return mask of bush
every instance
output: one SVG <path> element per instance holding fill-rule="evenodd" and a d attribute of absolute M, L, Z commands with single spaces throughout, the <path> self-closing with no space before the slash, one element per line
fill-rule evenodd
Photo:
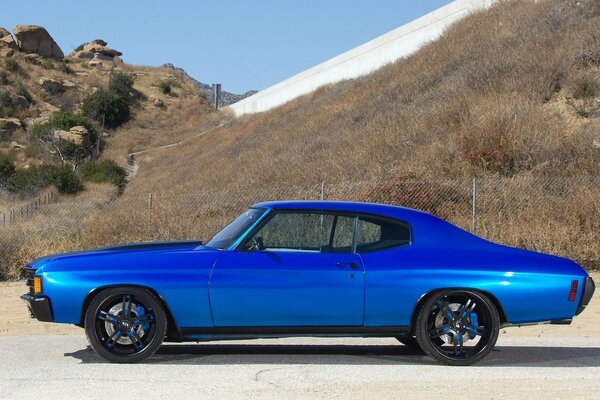
<path fill-rule="evenodd" d="M 112 73 L 108 90 L 113 93 L 124 98 L 127 98 L 132 90 L 133 90 L 134 78 L 127 74 L 117 71 L 117 72 Z"/>
<path fill-rule="evenodd" d="M 13 110 L 13 106 L 11 96 L 9 92 L 3 89 L 0 89 L 0 117 L 5 117 L 11 115 L 11 114 Z"/>
<path fill-rule="evenodd" d="M 50 124 L 47 123 L 43 124 L 38 124 L 32 127 L 31 135 L 33 139 L 37 139 L 45 141 L 49 141 L 52 140 L 53 131 L 54 129 Z"/>
<path fill-rule="evenodd" d="M 111 128 L 115 128 L 128 120 L 130 115 L 129 104 L 125 98 L 113 92 L 100 89 L 86 98 L 83 103 L 82 108 L 82 112 L 87 116 L 101 123 L 106 127 Z"/>
<path fill-rule="evenodd" d="M 172 90 L 172 87 L 170 83 L 168 82 L 163 81 L 158 84 L 159 89 L 160 89 L 163 94 L 167 95 L 171 94 Z"/>
<path fill-rule="evenodd" d="M 74 72 L 68 64 L 64 61 L 57 65 L 57 69 L 62 72 L 69 75 L 74 73 L 72 72 Z"/>
<path fill-rule="evenodd" d="M 0 84 L 5 85 L 9 84 L 8 73 L 5 71 L 4 70 L 0 70 Z"/>
<path fill-rule="evenodd" d="M 31 94 L 29 92 L 24 85 L 20 84 L 19 85 L 16 93 L 18 96 L 22 96 L 30 103 L 34 102 L 33 101 L 33 98 Z"/>
<path fill-rule="evenodd" d="M 79 192 L 84 188 L 82 182 L 72 169 L 68 166 L 59 166 L 47 164 L 24 169 L 16 170 L 8 180 L 6 186 L 9 191 L 24 194 L 30 194 L 48 186 L 55 185 L 59 192 L 71 194 Z"/>
<path fill-rule="evenodd" d="M 124 184 L 127 173 L 125 169 L 112 160 L 105 160 L 97 163 L 86 163 L 80 166 L 79 170 L 84 180 L 87 181 L 97 183 L 111 183 L 119 187 Z"/>
<path fill-rule="evenodd" d="M 13 174 L 15 171 L 15 167 L 13 163 L 10 158 L 6 155 L 0 154 L 0 186 L 4 186 L 8 180 Z"/>
<path fill-rule="evenodd" d="M 23 70 L 21 66 L 16 60 L 12 59 L 9 58 L 4 61 L 4 66 L 6 70 L 15 73 L 19 73 L 23 72 Z"/>
<path fill-rule="evenodd" d="M 83 126 L 90 131 L 94 131 L 94 126 L 92 122 L 89 118 L 84 115 L 73 114 L 68 112 L 59 111 L 52 114 L 49 123 L 54 129 L 68 130 L 75 126 Z"/>
<path fill-rule="evenodd" d="M 84 47 L 87 43 L 82 43 L 84 44 L 81 44 L 74 49 L 74 52 L 82 51 Z"/>
<path fill-rule="evenodd" d="M 45 91 L 51 95 L 57 95 L 62 94 L 65 90 L 63 86 L 55 83 L 49 80 L 43 82 L 42 87 Z"/>

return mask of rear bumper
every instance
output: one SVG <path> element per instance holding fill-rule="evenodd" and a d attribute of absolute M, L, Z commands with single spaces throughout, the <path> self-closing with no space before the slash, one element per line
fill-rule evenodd
<path fill-rule="evenodd" d="M 20 297 L 27 303 L 31 316 L 43 322 L 53 322 L 51 307 L 49 298 L 44 296 L 37 296 L 29 294 L 25 294 Z"/>
<path fill-rule="evenodd" d="M 595 284 L 592 278 L 588 276 L 585 280 L 585 284 L 584 287 L 580 305 L 576 313 L 577 316 L 584 310 L 589 303 L 595 291 Z"/>

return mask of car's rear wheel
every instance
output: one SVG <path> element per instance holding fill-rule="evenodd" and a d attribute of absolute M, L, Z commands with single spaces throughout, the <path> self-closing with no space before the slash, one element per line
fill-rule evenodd
<path fill-rule="evenodd" d="M 420 309 L 416 323 L 416 340 L 425 353 L 437 360 L 450 365 L 470 365 L 479 361 L 486 357 L 493 348 L 498 338 L 500 323 L 499 315 L 495 306 L 488 297 L 481 293 L 465 290 L 450 290 L 436 293 L 425 301 Z"/>
<path fill-rule="evenodd" d="M 85 318 L 85 330 L 88 341 L 94 350 L 102 357 L 112 362 L 123 363 L 131 363 L 140 361 L 155 353 L 162 343 L 165 336 L 167 325 L 166 314 L 159 300 L 149 291 L 141 288 L 129 287 L 105 289 L 93 299 L 88 308 Z"/>

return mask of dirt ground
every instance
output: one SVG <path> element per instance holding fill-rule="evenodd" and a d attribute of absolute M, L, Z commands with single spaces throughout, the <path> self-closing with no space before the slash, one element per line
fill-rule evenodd
<path fill-rule="evenodd" d="M 30 317 L 25 304 L 19 297 L 22 293 L 26 293 L 27 289 L 24 282 L 0 283 L 0 336 L 47 335 L 84 335 L 83 329 L 70 325 L 38 322 Z M 580 315 L 576 317 L 571 325 L 539 325 L 520 327 L 503 328 L 500 335 L 509 337 L 514 336 L 562 337 L 566 336 L 577 337 L 600 337 L 600 288 L 595 294 L 588 308 Z M 595 281 L 600 283 L 600 272 L 595 272 L 591 274 Z"/>

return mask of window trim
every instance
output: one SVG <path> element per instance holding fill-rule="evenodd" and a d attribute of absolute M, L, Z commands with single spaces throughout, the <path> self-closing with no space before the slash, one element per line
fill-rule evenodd
<path fill-rule="evenodd" d="M 362 212 L 344 211 L 326 209 L 292 208 L 268 208 L 258 221 L 239 238 L 235 245 L 230 248 L 234 251 L 246 252 L 242 247 L 245 242 L 263 227 L 278 213 L 299 213 L 322 214 L 330 214 L 336 217 L 340 216 L 353 217 L 354 219 L 352 247 L 350 254 L 363 254 L 393 250 L 413 245 L 413 231 L 412 226 L 409 222 L 391 217 Z M 358 242 L 358 234 L 359 218 L 364 217 L 390 221 L 404 224 L 408 227 L 409 235 L 409 241 L 405 244 L 384 249 L 359 253 L 357 248 Z"/>

